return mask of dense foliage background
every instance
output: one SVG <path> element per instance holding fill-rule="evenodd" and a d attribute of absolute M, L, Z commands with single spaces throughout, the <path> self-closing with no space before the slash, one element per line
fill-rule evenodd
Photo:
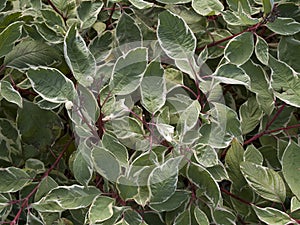
<path fill-rule="evenodd" d="M 300 224 L 300 147 L 299 142 L 300 74 L 300 12 L 298 0 L 271 1 L 267 0 L 114 0 L 108 1 L 58 0 L 0 0 L 0 212 L 1 224 L 106 224 L 152 225 L 169 224 L 220 224 Z"/>

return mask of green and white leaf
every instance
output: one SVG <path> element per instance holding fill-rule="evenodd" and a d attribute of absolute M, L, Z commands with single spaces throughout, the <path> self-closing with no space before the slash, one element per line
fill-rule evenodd
<path fill-rule="evenodd" d="M 168 11 L 165 11 L 159 15 L 159 18 L 157 31 L 157 35 L 160 45 L 165 52 L 168 56 L 174 59 L 188 59 L 193 56 L 196 48 L 196 39 L 193 33 L 184 20 L 180 17 Z"/>
<path fill-rule="evenodd" d="M 249 86 L 250 82 L 250 79 L 243 69 L 233 64 L 231 64 L 227 63 L 229 64 L 224 64 L 218 67 L 214 74 L 213 73 L 214 76 L 213 77 L 222 83 L 229 84 L 233 84 Z"/>
<path fill-rule="evenodd" d="M 24 170 L 14 167 L 8 167 L 6 168 L 0 168 L 0 192 L 3 193 L 15 192 L 22 189 L 25 186 L 32 181 L 32 179 Z"/>
<path fill-rule="evenodd" d="M 206 214 L 198 207 L 195 207 L 194 211 L 194 215 L 196 220 L 198 224 L 204 225 L 208 225 L 210 224 Z"/>
<path fill-rule="evenodd" d="M 286 194 L 286 190 L 284 182 L 280 175 L 277 173 L 272 169 L 259 165 L 249 162 L 241 162 L 240 167 L 243 174 L 248 183 L 255 191 L 258 194 L 262 197 L 271 201 L 277 202 L 281 203 L 285 201 Z"/>
<path fill-rule="evenodd" d="M 6 27 L 0 34 L 0 58 L 1 58 L 7 54 L 12 50 L 14 46 L 16 41 L 20 38 L 21 34 L 22 24 L 21 22 L 15 22 Z"/>
<path fill-rule="evenodd" d="M 113 199 L 109 197 L 99 195 L 95 198 L 90 207 L 88 213 L 88 219 L 90 224 L 94 224 L 105 221 L 113 216 L 113 211 L 114 199 Z"/>
<path fill-rule="evenodd" d="M 266 73 L 260 65 L 253 63 L 250 59 L 249 61 L 245 63 L 242 67 L 243 69 L 250 78 L 250 90 L 255 93 L 256 93 L 256 97 L 257 101 L 264 112 L 269 115 L 271 114 L 274 108 L 274 96 L 273 91 L 270 86 L 270 82 L 268 77 Z"/>
<path fill-rule="evenodd" d="M 148 180 L 148 186 L 150 194 L 150 199 L 151 203 L 161 203 L 167 201 L 175 192 L 178 179 L 178 175 L 179 165 L 182 159 L 182 157 L 177 157 L 175 158 L 171 158 L 161 165 L 155 168 L 150 174 Z"/>
<path fill-rule="evenodd" d="M 13 88 L 13 86 L 7 81 L 3 80 L 1 81 L 0 82 L 0 96 L 7 100 L 7 101 L 15 104 L 19 106 L 18 107 L 22 108 L 23 107 L 22 98 L 19 92 Z"/>
<path fill-rule="evenodd" d="M 57 205 L 63 209 L 63 210 L 70 209 L 77 209 L 84 208 L 88 206 L 93 202 L 94 198 L 100 194 L 100 192 L 97 188 L 92 186 L 86 187 L 81 186 L 77 185 L 73 185 L 69 186 L 59 186 L 51 190 L 47 195 L 37 202 L 33 204 L 36 209 L 42 211 L 43 211 L 42 207 L 49 207 L 50 210 L 51 205 Z"/>
<path fill-rule="evenodd" d="M 300 146 L 293 141 L 291 141 L 288 145 L 284 152 L 282 159 L 282 170 L 284 178 L 292 192 L 295 194 L 298 199 L 300 199 L 300 192 L 299 188 L 300 182 L 298 178 L 298 172 L 300 168 L 300 157 L 299 153 L 300 149 Z"/>
<path fill-rule="evenodd" d="M 111 78 L 110 86 L 113 93 L 120 95 L 126 95 L 131 93 L 136 90 L 139 86 L 141 82 L 143 75 L 147 65 L 147 48 L 137 48 L 127 52 L 125 55 L 120 57 L 116 62 L 114 66 L 112 80 Z"/>
<path fill-rule="evenodd" d="M 231 63 L 237 65 L 241 65 L 243 64 L 250 59 L 254 49 L 254 45 L 253 34 L 252 32 L 246 32 L 244 33 L 239 35 L 230 40 L 226 46 L 224 53 L 225 58 Z M 243 49 L 242 51 L 240 50 Z"/>
<path fill-rule="evenodd" d="M 245 134 L 249 133 L 250 132 L 260 123 L 260 119 L 261 119 L 263 115 L 263 111 L 262 110 L 257 102 L 255 97 L 250 97 L 246 102 L 241 105 L 239 112 L 241 121 L 241 125 L 242 133 Z"/>
<path fill-rule="evenodd" d="M 279 17 L 273 22 L 269 23 L 268 22 L 266 26 L 272 31 L 278 34 L 283 35 L 293 35 L 299 32 L 300 30 L 300 23 L 295 21 L 294 19 L 290 18 Z"/>
<path fill-rule="evenodd" d="M 4 64 L 8 67 L 19 69 L 26 69 L 30 68 L 34 66 L 48 66 L 60 61 L 61 61 L 61 57 L 56 49 L 42 42 L 30 40 L 25 40 L 15 46 L 13 50 L 6 55 L 4 60 Z"/>
<path fill-rule="evenodd" d="M 292 220 L 289 216 L 289 215 L 277 209 L 269 207 L 263 208 L 262 208 L 252 205 L 252 207 L 259 218 L 259 219 L 267 224 L 278 225 L 286 225 L 292 223 L 296 222 Z"/>
<path fill-rule="evenodd" d="M 187 168 L 187 175 L 188 179 L 194 183 L 198 188 L 197 192 L 199 192 L 207 198 L 214 208 L 218 205 L 221 200 L 221 195 L 219 187 L 217 183 L 206 169 L 200 165 L 199 164 L 191 163 Z"/>
<path fill-rule="evenodd" d="M 102 2 L 83 1 L 82 1 L 77 9 L 77 14 L 81 22 L 81 29 L 85 29 L 90 27 L 97 21 L 97 17 L 103 6 L 103 2 Z"/>
<path fill-rule="evenodd" d="M 74 25 L 69 28 L 69 29 L 65 37 L 64 44 L 64 55 L 65 59 L 73 74 L 77 81 L 84 86 L 90 86 L 92 83 L 96 73 L 96 62 L 94 57 L 86 45 L 84 40 L 79 34 Z"/>
<path fill-rule="evenodd" d="M 74 99 L 76 91 L 73 82 L 70 80 L 62 73 L 58 70 L 54 68 L 46 67 L 36 67 L 29 70 L 28 69 L 27 76 L 31 83 L 34 90 L 44 99 L 50 102 L 57 103 L 64 103 L 67 101 L 71 101 Z"/>
<path fill-rule="evenodd" d="M 73 171 L 75 179 L 81 184 L 85 186 L 88 186 L 89 182 L 92 178 L 93 172 L 93 162 L 91 156 L 91 151 L 89 147 L 87 146 L 86 142 L 81 142 L 83 143 L 80 143 L 75 154 L 75 156 L 73 164 Z"/>
<path fill-rule="evenodd" d="M 271 85 L 274 90 L 274 93 L 276 97 L 290 105 L 297 107 L 300 107 L 300 82 L 299 75 L 289 66 L 287 64 L 276 59 L 270 55 L 269 61 L 269 65 L 272 71 L 271 76 Z"/>
<path fill-rule="evenodd" d="M 260 62 L 264 64 L 264 65 L 268 65 L 269 59 L 269 48 L 267 42 L 261 37 L 257 35 L 256 36 L 257 40 L 256 41 L 255 48 L 255 52 L 256 56 Z"/>
<path fill-rule="evenodd" d="M 149 112 L 153 114 L 159 110 L 165 103 L 166 99 L 166 84 L 164 76 L 164 71 L 162 67 L 158 61 L 153 61 L 148 65 L 143 77 L 140 88 L 141 92 L 141 103 L 147 110 Z"/>
<path fill-rule="evenodd" d="M 118 22 L 116 29 L 116 35 L 119 45 L 120 50 L 125 54 L 127 52 L 131 50 L 142 46 L 142 34 L 140 29 L 133 18 L 127 14 L 123 12 Z"/>
<path fill-rule="evenodd" d="M 194 10 L 198 13 L 203 16 L 210 16 L 219 14 L 224 8 L 223 4 L 218 0 L 192 0 L 192 6 Z"/>
<path fill-rule="evenodd" d="M 108 150 L 103 147 L 100 147 L 96 146 L 95 148 L 94 146 L 92 153 L 92 157 L 95 169 L 99 174 L 108 180 L 112 182 L 116 182 L 118 177 L 120 176 L 121 169 L 120 164 L 114 155 Z"/>

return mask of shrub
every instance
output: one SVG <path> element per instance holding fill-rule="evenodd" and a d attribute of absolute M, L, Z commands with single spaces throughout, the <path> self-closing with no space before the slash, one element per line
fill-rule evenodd
<path fill-rule="evenodd" d="M 0 4 L 0 91 L 0 215 L 2 224 L 127 224 L 132 225 L 187 224 L 279 224 L 300 224 L 300 185 L 299 172 L 300 158 L 299 133 L 300 83 L 299 79 L 300 37 L 300 13 L 297 1 L 243 0 L 159 0 L 155 1 L 133 0 L 124 1 L 40 0 L 2 0 Z"/>

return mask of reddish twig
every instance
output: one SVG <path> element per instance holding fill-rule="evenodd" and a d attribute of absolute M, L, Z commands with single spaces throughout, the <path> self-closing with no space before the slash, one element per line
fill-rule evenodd
<path fill-rule="evenodd" d="M 67 19 L 59 9 L 55 6 L 51 0 L 47 0 L 47 1 L 51 7 L 52 7 L 54 11 L 58 13 L 62 18 L 66 26 L 66 23 Z"/>
<path fill-rule="evenodd" d="M 244 142 L 244 146 L 245 145 L 249 144 L 266 134 L 269 134 L 274 133 L 279 131 L 283 131 L 295 128 L 299 128 L 300 126 L 300 124 L 293 125 L 285 127 L 278 128 L 271 130 L 269 130 L 270 127 L 282 112 L 286 105 L 285 102 L 279 109 L 273 117 L 267 124 L 265 130 L 255 135 L 251 138 Z"/>
<path fill-rule="evenodd" d="M 59 155 L 55 161 L 51 166 L 42 176 L 39 183 L 38 183 L 35 187 L 22 201 L 21 207 L 20 208 L 13 220 L 10 223 L 10 225 L 14 225 L 18 224 L 18 221 L 20 217 L 22 212 L 26 207 L 28 204 L 29 200 L 36 192 L 40 186 L 41 185 L 41 181 L 46 177 L 48 177 L 50 173 L 57 165 L 72 142 L 73 140 L 73 138 L 71 138 L 68 143 L 64 146 L 64 148 Z"/>
<path fill-rule="evenodd" d="M 196 51 L 202 51 L 205 47 L 209 48 L 210 47 L 216 46 L 226 41 L 230 40 L 235 37 L 246 32 L 252 32 L 256 31 L 259 27 L 261 27 L 263 23 L 261 22 L 258 23 L 240 32 L 230 36 L 214 42 L 213 40 L 213 42 L 209 44 L 196 49 Z"/>
<path fill-rule="evenodd" d="M 220 188 L 221 192 L 226 193 L 224 194 L 228 195 L 233 198 L 247 205 L 252 205 L 252 203 L 245 200 L 235 195 L 223 188 Z"/>

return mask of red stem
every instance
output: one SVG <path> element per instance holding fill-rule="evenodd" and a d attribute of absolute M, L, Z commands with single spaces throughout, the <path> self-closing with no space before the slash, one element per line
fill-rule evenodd
<path fill-rule="evenodd" d="M 47 0 L 47 1 L 51 7 L 52 7 L 54 11 L 58 13 L 63 19 L 66 26 L 66 21 L 67 19 L 59 9 L 55 6 L 51 0 Z"/>
<path fill-rule="evenodd" d="M 260 26 L 261 28 L 262 22 L 260 22 L 240 32 L 235 34 L 222 39 L 215 42 L 213 42 L 209 44 L 196 49 L 196 51 L 202 51 L 206 46 L 207 48 L 212 47 L 218 45 L 235 37 L 246 32 L 252 32 L 256 31 Z"/>
<path fill-rule="evenodd" d="M 251 138 L 244 142 L 244 146 L 245 145 L 249 144 L 263 136 L 263 135 L 272 133 L 278 131 L 287 129 L 285 128 L 280 128 L 273 130 L 268 130 L 270 127 L 282 112 L 286 105 L 284 102 L 283 104 L 276 113 L 273 117 L 267 124 L 265 130 L 255 135 Z"/>
<path fill-rule="evenodd" d="M 59 155 L 55 161 L 51 166 L 43 175 L 40 180 L 40 181 L 30 193 L 23 199 L 22 204 L 19 210 L 13 220 L 13 221 L 10 222 L 10 225 L 16 225 L 20 217 L 22 212 L 24 209 L 28 204 L 29 199 L 34 195 L 40 186 L 41 185 L 41 181 L 46 177 L 48 177 L 50 173 L 57 165 L 72 142 L 73 140 L 73 138 L 71 138 L 68 143 L 64 146 L 64 148 Z"/>
<path fill-rule="evenodd" d="M 252 203 L 245 200 L 235 195 L 223 188 L 219 189 L 222 191 L 220 192 L 226 193 L 224 194 L 228 195 L 233 198 L 247 205 L 252 205 Z"/>

